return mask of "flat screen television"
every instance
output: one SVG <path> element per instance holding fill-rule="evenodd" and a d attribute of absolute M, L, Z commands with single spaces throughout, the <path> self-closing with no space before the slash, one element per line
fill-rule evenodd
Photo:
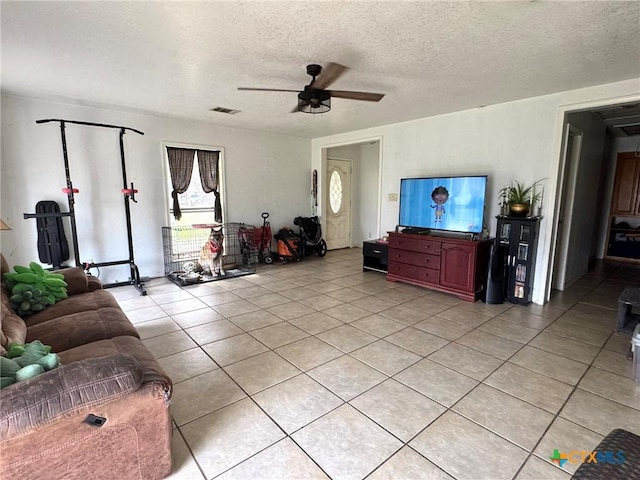
<path fill-rule="evenodd" d="M 473 233 L 481 233 L 483 229 L 485 198 L 487 176 L 477 176 L 434 177 L 424 178 L 401 178 L 400 193 L 399 218 L 399 226 L 412 229 L 437 230 Z"/>

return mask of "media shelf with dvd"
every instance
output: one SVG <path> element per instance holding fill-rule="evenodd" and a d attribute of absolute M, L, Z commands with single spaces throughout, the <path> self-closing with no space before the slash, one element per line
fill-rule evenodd
<path fill-rule="evenodd" d="M 540 218 L 532 218 L 497 216 L 497 245 L 504 250 L 503 258 L 505 283 L 505 296 L 511 303 L 526 304 L 531 303 L 534 280 L 538 241 L 540 226 Z"/>

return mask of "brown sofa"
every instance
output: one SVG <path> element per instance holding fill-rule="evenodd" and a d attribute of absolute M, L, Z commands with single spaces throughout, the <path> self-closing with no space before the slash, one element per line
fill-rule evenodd
<path fill-rule="evenodd" d="M 69 285 L 69 297 L 25 319 L 18 317 L 10 307 L 9 296 L 3 285 L 1 303 L 0 354 L 4 354 L 9 343 L 40 340 L 59 355 L 61 366 L 28 380 L 8 386 L 0 391 L 0 478 L 95 479 L 159 479 L 171 474 L 171 442 L 172 428 L 168 406 L 171 393 L 171 381 L 141 341 L 135 329 L 110 293 L 104 290 L 97 279 L 85 276 L 81 268 L 60 270 Z M 8 271 L 7 264 L 2 257 L 2 272 Z M 91 421 L 90 413 L 99 419 Z"/>

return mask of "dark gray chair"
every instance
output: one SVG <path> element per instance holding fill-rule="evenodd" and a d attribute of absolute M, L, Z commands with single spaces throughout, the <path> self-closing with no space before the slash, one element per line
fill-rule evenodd
<path fill-rule="evenodd" d="M 604 438 L 598 445 L 595 450 L 602 453 L 605 458 L 614 460 L 618 460 L 617 452 L 624 452 L 624 461 L 616 463 L 612 462 L 584 463 L 579 467 L 571 478 L 573 480 L 640 480 L 640 436 L 621 429 L 615 429 Z M 613 452 L 613 455 L 607 455 L 607 452 Z"/>

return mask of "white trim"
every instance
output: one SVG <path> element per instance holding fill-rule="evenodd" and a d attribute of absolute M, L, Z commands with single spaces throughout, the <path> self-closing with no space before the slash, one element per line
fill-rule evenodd
<path fill-rule="evenodd" d="M 333 143 L 322 144 L 320 148 L 333 148 L 343 146 L 347 146 L 364 144 L 377 141 L 382 141 L 383 135 L 376 135 L 369 137 L 364 137 L 352 140 L 345 140 Z"/>
<path fill-rule="evenodd" d="M 604 107 L 612 106 L 625 103 L 630 103 L 640 101 L 640 94 L 632 94 L 620 97 L 609 97 L 609 98 L 577 103 L 562 105 L 558 108 L 566 113 L 576 113 Z"/>
<path fill-rule="evenodd" d="M 382 186 L 383 164 L 383 137 L 379 135 L 378 140 L 378 155 L 379 153 L 378 164 L 379 167 L 378 172 L 378 190 L 377 195 L 378 201 L 377 205 L 376 226 L 377 238 L 381 238 L 386 235 L 386 232 L 381 232 L 382 196 Z"/>
<path fill-rule="evenodd" d="M 171 218 L 170 209 L 171 201 L 170 194 L 168 190 L 168 185 L 170 185 L 170 178 L 167 151 L 167 147 L 184 148 L 197 150 L 220 151 L 219 172 L 220 176 L 219 183 L 221 190 L 220 195 L 220 199 L 222 206 L 222 213 L 223 223 L 225 223 L 227 218 L 226 186 L 225 165 L 225 148 L 217 146 L 196 144 L 190 144 L 175 142 L 161 141 L 161 151 L 163 166 L 164 188 L 163 186 L 164 196 L 165 218 L 167 227 L 171 225 Z"/>

